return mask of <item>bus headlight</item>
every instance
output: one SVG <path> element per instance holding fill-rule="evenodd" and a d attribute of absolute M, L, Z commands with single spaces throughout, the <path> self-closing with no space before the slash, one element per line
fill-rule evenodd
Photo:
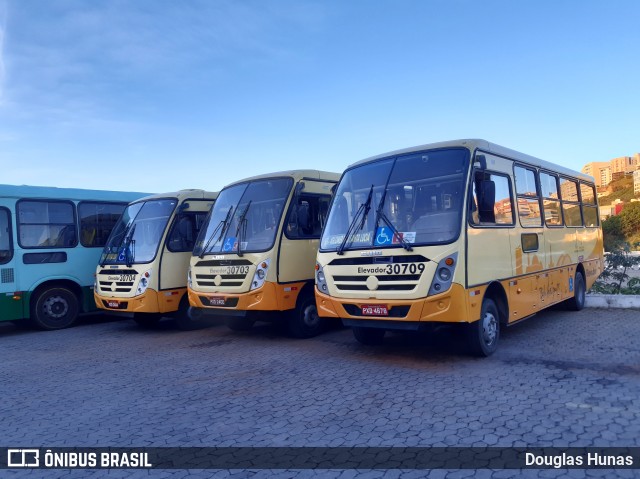
<path fill-rule="evenodd" d="M 151 270 L 149 270 L 142 274 L 138 283 L 138 286 L 136 292 L 137 295 L 143 294 L 146 290 L 149 284 L 151 276 Z"/>
<path fill-rule="evenodd" d="M 187 284 L 189 288 L 192 288 L 192 272 L 191 267 L 188 268 L 187 277 Z"/>
<path fill-rule="evenodd" d="M 325 275 L 321 266 L 317 263 L 315 269 L 316 269 L 315 278 L 315 282 L 318 289 L 320 291 L 326 294 L 328 293 L 328 289 L 327 287 Z"/>
<path fill-rule="evenodd" d="M 270 262 L 270 259 L 265 259 L 258 264 L 251 284 L 250 290 L 253 290 L 259 288 L 264 284 L 267 274 Z"/>
<path fill-rule="evenodd" d="M 457 253 L 454 253 L 439 262 L 428 294 L 429 296 L 441 293 L 450 289 L 457 261 Z"/>
<path fill-rule="evenodd" d="M 438 271 L 438 275 L 439 279 L 443 282 L 449 282 L 451 278 L 452 274 L 451 270 L 446 268 L 440 268 Z"/>

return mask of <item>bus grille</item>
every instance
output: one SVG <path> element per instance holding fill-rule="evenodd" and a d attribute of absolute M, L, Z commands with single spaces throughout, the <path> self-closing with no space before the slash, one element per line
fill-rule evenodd
<path fill-rule="evenodd" d="M 380 291 L 412 291 L 416 289 L 420 281 L 421 274 L 420 267 L 424 270 L 424 266 L 418 264 L 430 262 L 428 258 L 418 254 L 405 255 L 335 258 L 328 264 L 332 266 L 361 266 L 365 269 L 375 269 L 375 274 L 387 269 L 394 274 L 380 274 L 336 275 L 332 277 L 335 288 L 342 292 L 357 291 L 369 291 L 367 284 L 367 279 L 373 276 L 377 279 L 377 285 L 371 290 Z"/>
<path fill-rule="evenodd" d="M 374 275 L 378 281 L 376 291 L 410 291 L 416 288 L 419 283 L 420 277 L 419 273 L 414 275 Z M 366 282 L 370 275 L 350 276 L 337 275 L 332 278 L 336 288 L 341 291 L 369 291 Z"/>
<path fill-rule="evenodd" d="M 228 260 L 203 260 L 196 263 L 194 267 L 214 266 L 212 267 L 221 266 L 239 266 L 244 265 L 248 266 L 253 264 L 251 261 L 244 259 L 230 259 Z"/>
<path fill-rule="evenodd" d="M 103 269 L 99 271 L 97 278 L 100 291 L 107 293 L 129 293 L 134 289 L 135 281 L 119 281 L 109 280 L 107 276 L 133 275 L 134 277 L 139 273 L 133 269 L 117 269 L 111 270 L 107 269 Z"/>
<path fill-rule="evenodd" d="M 198 286 L 218 287 L 236 287 L 242 285 L 246 276 L 245 274 L 228 275 L 200 274 L 195 274 L 195 281 Z M 219 276 L 219 282 L 217 285 L 215 280 Z"/>
<path fill-rule="evenodd" d="M 4 283 L 12 283 L 15 281 L 14 276 L 14 269 L 12 268 L 5 268 L 1 270 L 1 282 Z"/>

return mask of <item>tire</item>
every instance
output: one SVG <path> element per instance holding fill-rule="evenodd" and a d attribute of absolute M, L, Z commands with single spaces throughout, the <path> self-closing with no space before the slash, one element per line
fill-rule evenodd
<path fill-rule="evenodd" d="M 227 324 L 228 328 L 234 331 L 246 331 L 250 330 L 253 326 L 255 321 L 250 318 L 238 316 L 234 316 L 227 319 Z"/>
<path fill-rule="evenodd" d="M 379 328 L 359 327 L 353 327 L 352 329 L 355 339 L 360 343 L 364 345 L 371 346 L 379 345 L 383 342 L 386 331 L 387 330 Z"/>
<path fill-rule="evenodd" d="M 79 312 L 79 301 L 76 295 L 71 291 L 63 287 L 53 287 L 42 290 L 31 300 L 31 321 L 34 326 L 43 330 L 55 330 L 70 327 L 77 319 Z"/>
<path fill-rule="evenodd" d="M 186 292 L 180 302 L 178 310 L 173 313 L 173 317 L 175 318 L 175 322 L 178 329 L 185 331 L 200 329 L 206 326 L 205 320 L 192 317 L 189 313 L 190 306 Z"/>
<path fill-rule="evenodd" d="M 162 317 L 162 315 L 158 313 L 135 313 L 133 318 L 136 323 L 141 327 L 147 329 L 152 329 L 158 327 L 160 321 Z"/>
<path fill-rule="evenodd" d="M 500 320 L 498 310 L 496 304 L 492 299 L 487 298 L 483 300 L 480 320 L 471 323 L 467 326 L 468 340 L 470 351 L 474 355 L 482 357 L 488 357 L 496 351 L 498 345 L 500 334 Z"/>
<path fill-rule="evenodd" d="M 308 338 L 316 336 L 325 330 L 325 321 L 318 314 L 317 308 L 314 295 L 307 292 L 301 292 L 302 296 L 298 298 L 297 304 L 295 309 L 289 313 L 288 322 L 288 329 L 291 335 L 298 338 Z"/>
<path fill-rule="evenodd" d="M 566 303 L 567 309 L 574 311 L 579 311 L 583 309 L 585 305 L 586 297 L 586 285 L 585 280 L 583 274 L 578 270 L 575 275 L 574 282 L 574 297 L 569 299 Z"/>

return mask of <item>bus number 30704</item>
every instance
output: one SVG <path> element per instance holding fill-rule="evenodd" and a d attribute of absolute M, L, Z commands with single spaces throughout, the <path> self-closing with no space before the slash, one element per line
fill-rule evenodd
<path fill-rule="evenodd" d="M 388 264 L 386 268 L 386 274 L 422 274 L 425 269 L 425 265 L 421 263 L 406 263 L 402 264 Z"/>

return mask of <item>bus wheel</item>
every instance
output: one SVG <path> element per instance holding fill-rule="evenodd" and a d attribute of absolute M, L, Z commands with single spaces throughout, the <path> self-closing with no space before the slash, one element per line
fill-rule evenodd
<path fill-rule="evenodd" d="M 497 349 L 500 333 L 500 323 L 498 310 L 495 303 L 492 299 L 487 298 L 482 302 L 481 319 L 468 325 L 468 337 L 470 349 L 473 354 L 484 357 L 490 356 Z"/>
<path fill-rule="evenodd" d="M 352 328 L 354 336 L 358 342 L 364 345 L 368 345 L 372 346 L 376 345 L 380 345 L 383 341 L 386 331 L 387 330 L 379 328 L 359 327 L 354 327 Z"/>
<path fill-rule="evenodd" d="M 250 330 L 253 326 L 255 321 L 251 318 L 238 316 L 232 316 L 227 319 L 227 323 L 228 328 L 234 331 L 246 331 Z"/>
<path fill-rule="evenodd" d="M 133 318 L 137 325 L 143 328 L 153 328 L 157 327 L 162 317 L 159 313 L 135 313 Z"/>
<path fill-rule="evenodd" d="M 586 297 L 586 286 L 584 278 L 581 272 L 577 271 L 575 276 L 574 283 L 574 297 L 567 300 L 566 305 L 569 310 L 578 311 L 582 310 L 584 308 Z"/>
<path fill-rule="evenodd" d="M 76 321 L 79 311 L 79 304 L 78 299 L 74 293 L 63 287 L 53 287 L 42 291 L 32 300 L 31 313 L 31 322 L 37 327 L 44 330 L 53 330 L 65 328 L 70 326 Z"/>
<path fill-rule="evenodd" d="M 173 314 L 177 328 L 184 331 L 194 330 L 203 328 L 208 324 L 200 317 L 199 319 L 196 315 L 192 316 L 189 314 L 190 306 L 187 294 L 184 294 L 180 302 L 178 309 Z"/>
<path fill-rule="evenodd" d="M 288 324 L 289 331 L 294 337 L 301 338 L 308 338 L 316 336 L 324 330 L 325 323 L 318 313 L 314 295 L 302 292 L 303 296 L 298 299 L 295 309 L 289 313 Z"/>

